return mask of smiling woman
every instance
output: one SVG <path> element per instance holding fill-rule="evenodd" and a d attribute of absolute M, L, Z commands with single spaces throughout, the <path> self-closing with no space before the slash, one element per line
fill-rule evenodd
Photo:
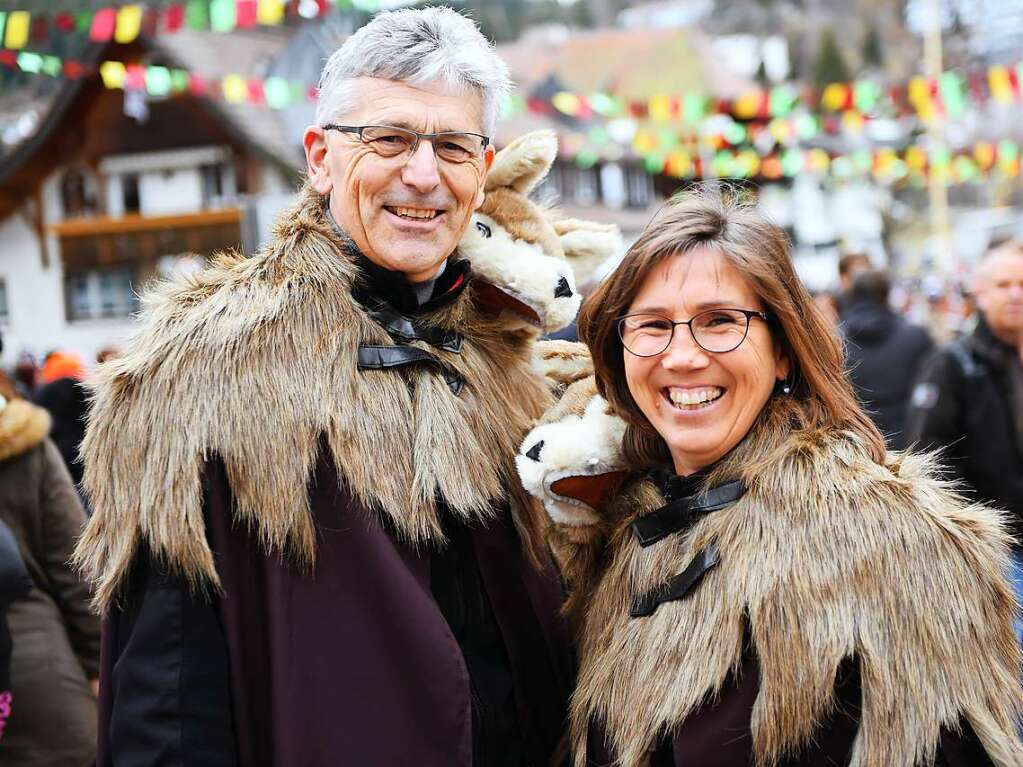
<path fill-rule="evenodd" d="M 1008 539 L 998 512 L 967 504 L 937 478 L 932 457 L 886 452 L 881 435 L 859 407 L 843 371 L 842 350 L 794 272 L 785 234 L 747 205 L 712 193 L 686 196 L 670 203 L 627 253 L 621 265 L 585 303 L 578 325 L 593 358 L 595 378 L 570 385 L 556 409 L 524 441 L 516 464 L 527 488 L 543 500 L 551 518 L 551 542 L 572 590 L 569 609 L 577 624 L 579 668 L 571 723 L 576 765 L 787 765 L 944 765 L 950 767 L 1023 764 L 1018 728 L 1021 709 L 1020 655 L 1011 630 L 1015 603 L 1005 577 Z"/>

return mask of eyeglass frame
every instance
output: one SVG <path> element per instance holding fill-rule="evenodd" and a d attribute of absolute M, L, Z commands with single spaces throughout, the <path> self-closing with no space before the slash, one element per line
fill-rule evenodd
<path fill-rule="evenodd" d="M 637 357 L 644 358 L 656 357 L 669 349 L 674 338 L 675 328 L 680 325 L 687 326 L 694 343 L 701 349 L 710 354 L 725 354 L 734 351 L 742 345 L 748 336 L 751 318 L 759 318 L 766 323 L 770 324 L 772 316 L 768 312 L 728 307 L 709 309 L 698 313 L 686 321 L 674 321 L 667 317 L 651 312 L 638 312 L 621 316 L 615 319 L 618 336 L 623 348 L 631 354 Z M 746 324 L 743 336 L 732 348 L 722 351 L 716 351 L 708 349 L 701 344 L 697 338 L 692 326 L 693 321 L 706 314 L 722 311 L 732 311 L 742 313 L 746 318 Z M 631 317 L 644 315 L 659 317 L 671 324 L 671 330 L 666 343 L 662 349 L 651 354 L 638 354 L 628 347 L 624 339 L 622 329 L 624 321 Z"/>
<path fill-rule="evenodd" d="M 413 157 L 418 150 L 421 140 L 426 139 L 432 143 L 438 138 L 454 135 L 465 135 L 477 137 L 483 141 L 479 151 L 481 157 L 485 152 L 486 148 L 491 145 L 491 138 L 485 135 L 469 131 L 446 131 L 434 133 L 425 133 L 398 126 L 375 124 L 359 126 L 348 126 L 332 123 L 321 125 L 322 130 L 334 130 L 348 134 L 357 135 L 362 143 L 368 143 L 363 138 L 363 131 L 369 128 L 387 128 L 415 135 L 415 141 L 407 154 L 407 158 Z M 434 153 L 436 157 L 436 149 L 434 145 Z M 399 157 L 401 153 L 392 156 Z"/>

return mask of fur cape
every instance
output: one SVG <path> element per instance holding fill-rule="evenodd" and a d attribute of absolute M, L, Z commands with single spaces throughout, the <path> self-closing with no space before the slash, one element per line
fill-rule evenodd
<path fill-rule="evenodd" d="M 511 495 L 513 516 L 521 533 L 530 530 L 530 503 L 516 480 L 513 459 L 522 436 L 550 402 L 550 390 L 533 366 L 536 327 L 525 330 L 503 312 L 482 312 L 479 281 L 474 279 L 454 301 L 428 314 L 424 321 L 465 338 L 459 353 L 410 342 L 429 351 L 466 382 L 456 397 L 434 369 L 356 370 L 359 344 L 391 345 L 391 338 L 351 296 L 357 269 L 340 237 L 325 219 L 320 198 L 307 188 L 298 204 L 278 220 L 271 242 L 252 258 L 223 253 L 197 277 L 161 284 L 146 297 L 146 324 L 121 357 L 101 367 L 93 386 L 93 401 L 84 448 L 86 486 L 96 510 L 75 554 L 79 565 L 97 584 L 97 607 L 111 603 L 140 543 L 198 587 L 220 585 L 204 531 L 201 478 L 203 463 L 215 455 L 224 461 L 234 499 L 236 520 L 257 530 L 266 547 L 309 566 L 315 555 L 315 533 L 308 509 L 307 484 L 323 440 L 343 480 L 362 504 L 384 516 L 401 537 L 414 544 L 441 537 L 436 508 L 438 498 L 465 520 L 485 520 Z M 490 205 L 491 221 L 501 215 L 498 206 Z M 520 271 L 528 267 L 519 253 Z"/>
<path fill-rule="evenodd" d="M 969 722 L 997 766 L 1023 765 L 1023 752 L 1017 734 L 1021 709 L 1020 652 L 1012 628 L 1016 604 L 1005 577 L 1009 540 L 998 512 L 966 502 L 937 477 L 933 456 L 893 455 L 888 466 L 877 465 L 853 435 L 838 431 L 792 431 L 786 398 L 775 397 L 747 439 L 711 473 L 708 486 L 741 477 L 749 489 L 735 505 L 703 517 L 689 532 L 641 549 L 628 527 L 631 520 L 664 504 L 653 484 L 637 477 L 624 484 L 596 524 L 555 525 L 554 535 L 580 617 L 580 670 L 572 707 L 572 734 L 580 765 L 590 722 L 600 719 L 623 766 L 642 765 L 659 732 L 671 733 L 704 700 L 717 694 L 741 660 L 746 622 L 760 666 L 760 689 L 751 716 L 756 763 L 769 766 L 799 751 L 833 707 L 836 674 L 843 659 L 855 656 L 860 664 L 863 700 L 862 718 L 851 761 L 853 767 L 905 767 L 931 764 L 942 727 L 955 731 L 962 716 Z M 709 542 L 717 542 L 721 561 L 684 600 L 663 603 L 651 617 L 630 618 L 630 600 L 676 576 Z M 593 391 L 585 380 L 565 394 L 568 401 L 581 400 L 572 390 Z"/>
<path fill-rule="evenodd" d="M 47 411 L 23 399 L 17 398 L 8 399 L 0 395 L 0 460 L 5 460 L 23 454 L 40 444 L 48 435 L 51 425 L 51 417 Z"/>

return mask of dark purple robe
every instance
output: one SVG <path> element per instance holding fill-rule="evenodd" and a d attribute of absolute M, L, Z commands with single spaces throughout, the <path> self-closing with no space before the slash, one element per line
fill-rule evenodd
<path fill-rule="evenodd" d="M 429 552 L 403 545 L 340 484 L 330 459 L 321 455 L 310 483 L 311 509 L 317 529 L 317 560 L 312 574 L 266 554 L 247 527 L 232 520 L 230 492 L 222 466 L 212 461 L 205 472 L 207 534 L 224 591 L 207 602 L 216 609 L 203 612 L 204 596 L 183 592 L 170 575 L 150 571 L 130 576 L 124 601 L 106 619 L 101 702 L 99 767 L 111 764 L 111 739 L 120 763 L 133 763 L 133 754 L 166 754 L 168 764 L 309 766 L 324 765 L 416 765 L 420 767 L 472 767 L 474 759 L 471 692 L 465 657 L 432 593 Z M 560 614 L 561 588 L 552 567 L 537 572 L 525 556 L 507 512 L 501 519 L 469 531 L 480 577 L 503 640 L 514 689 L 515 713 L 529 765 L 548 765 L 563 732 L 572 666 Z M 158 609 L 157 594 L 169 583 L 176 600 L 155 617 L 145 615 Z M 175 658 L 147 649 L 161 643 L 180 648 Z M 165 729 L 166 742 L 154 746 L 152 731 Z M 161 696 L 162 685 L 178 686 Z"/>

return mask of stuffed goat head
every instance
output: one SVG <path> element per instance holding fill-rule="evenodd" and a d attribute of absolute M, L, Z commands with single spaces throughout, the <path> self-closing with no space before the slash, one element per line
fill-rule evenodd
<path fill-rule="evenodd" d="M 621 239 L 617 227 L 567 219 L 557 219 L 528 197 L 547 174 L 557 154 L 557 140 L 554 132 L 545 130 L 530 133 L 520 137 L 496 154 L 485 185 L 485 200 L 460 243 L 460 253 L 469 260 L 478 279 L 482 298 L 496 309 L 510 314 L 517 321 L 546 333 L 560 329 L 573 321 L 581 303 L 581 296 L 576 287 L 578 278 L 585 279 L 595 266 L 621 249 Z M 575 259 L 586 275 L 573 274 Z"/>

